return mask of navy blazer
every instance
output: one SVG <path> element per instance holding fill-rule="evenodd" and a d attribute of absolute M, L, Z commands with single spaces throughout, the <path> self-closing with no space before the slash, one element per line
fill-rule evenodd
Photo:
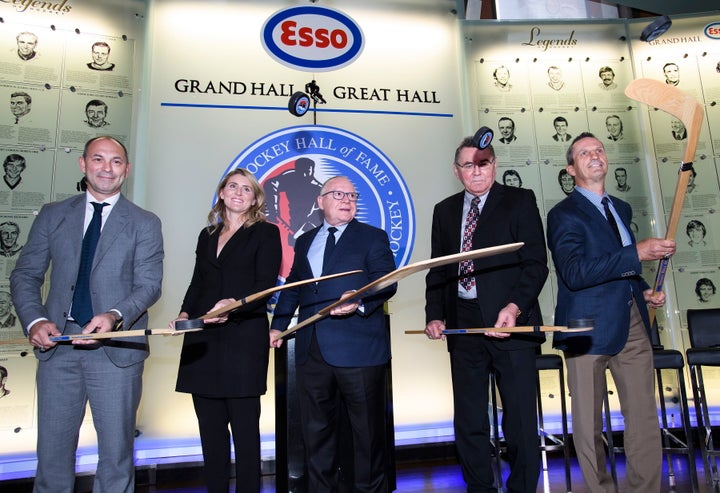
<path fill-rule="evenodd" d="M 523 311 L 517 320 L 517 325 L 542 325 L 542 318 L 538 298 L 548 275 L 547 256 L 542 223 L 533 191 L 494 183 L 489 192 L 479 218 L 473 238 L 473 249 L 490 247 L 508 243 L 525 242 L 524 246 L 517 251 L 474 260 L 478 301 L 483 319 L 478 321 L 484 327 L 491 327 L 495 324 L 499 311 L 512 301 Z M 430 269 L 426 277 L 426 321 L 443 320 L 448 328 L 457 328 L 457 307 L 458 263 Z M 462 217 L 464 191 L 447 198 L 436 205 L 434 209 L 431 240 L 431 257 L 436 257 L 459 253 L 461 245 Z M 536 346 L 545 340 L 544 334 L 524 334 L 518 333 L 504 339 L 492 339 L 493 344 L 502 349 L 515 349 Z M 468 336 L 448 336 L 448 349 L 452 350 L 456 341 Z"/>
<path fill-rule="evenodd" d="M 323 308 L 337 301 L 344 292 L 360 288 L 395 270 L 396 266 L 387 235 L 384 230 L 359 222 L 353 218 L 340 237 L 324 271 L 327 275 L 352 270 L 363 270 L 361 273 L 302 286 L 282 291 L 278 300 L 270 329 L 284 331 L 288 327 L 295 312 L 299 305 L 299 322 L 307 319 Z M 321 353 L 328 364 L 339 367 L 360 367 L 382 365 L 390 359 L 390 346 L 389 333 L 382 306 L 396 291 L 398 285 L 394 284 L 380 291 L 363 297 L 364 313 L 359 311 L 347 316 L 328 316 L 296 332 L 295 351 L 296 364 L 301 365 L 307 360 L 312 334 L 314 328 Z M 287 280 L 290 283 L 314 277 L 307 256 L 310 246 L 321 227 L 318 227 L 300 236 L 296 242 L 294 262 Z"/>
<path fill-rule="evenodd" d="M 555 313 L 555 324 L 566 326 L 569 320 L 582 318 L 594 319 L 594 331 L 578 333 L 554 333 L 553 346 L 575 354 L 597 354 L 614 355 L 624 348 L 629 332 L 631 300 L 636 303 L 648 331 L 650 326 L 647 308 L 642 292 L 651 287 L 641 277 L 642 268 L 636 248 L 635 239 L 630 229 L 632 210 L 629 204 L 611 195 L 611 200 L 623 223 L 632 237 L 632 244 L 621 248 L 606 217 L 592 203 L 576 190 L 550 210 L 547 219 L 548 244 L 551 251 L 558 279 L 558 296 Z"/>

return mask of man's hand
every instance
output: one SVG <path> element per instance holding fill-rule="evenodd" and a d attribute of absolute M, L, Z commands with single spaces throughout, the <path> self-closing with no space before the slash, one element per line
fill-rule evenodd
<path fill-rule="evenodd" d="M 425 333 L 429 339 L 438 340 L 445 340 L 446 336 L 442 333 L 446 327 L 443 321 L 437 320 L 433 320 L 427 324 L 425 329 Z"/>
<path fill-rule="evenodd" d="M 517 318 L 521 312 L 519 308 L 516 304 L 511 302 L 499 312 L 497 321 L 494 326 L 495 328 L 510 327 L 515 327 Z M 489 331 L 484 333 L 485 336 L 499 338 L 506 338 L 510 336 L 510 333 L 497 331 Z"/>
<path fill-rule="evenodd" d="M 81 333 L 83 334 L 100 333 L 110 332 L 114 330 L 118 319 L 114 312 L 106 312 L 94 316 L 83 329 Z M 99 344 L 98 340 L 88 339 L 77 339 L 72 341 L 72 344 L 77 345 L 88 345 Z"/>
<path fill-rule="evenodd" d="M 330 312 L 330 316 L 340 316 L 349 315 L 355 312 L 360 304 L 360 300 L 353 300 L 342 304 L 334 308 Z M 342 297 L 349 296 L 356 291 L 347 291 L 342 294 Z"/>
<path fill-rule="evenodd" d="M 640 261 L 659 260 L 665 258 L 669 258 L 676 252 L 676 245 L 674 241 L 660 238 L 648 238 L 638 242 L 636 245 L 638 256 Z"/>
<path fill-rule="evenodd" d="M 663 292 L 657 292 L 652 289 L 648 289 L 643 292 L 644 299 L 650 308 L 658 308 L 662 307 L 665 303 L 666 299 L 666 294 Z"/>
<path fill-rule="evenodd" d="M 48 338 L 52 336 L 60 336 L 61 334 L 58 330 L 55 324 L 47 320 L 42 320 L 35 323 L 30 329 L 28 338 L 30 343 L 42 351 L 44 351 L 55 346 L 57 343 Z"/>
<path fill-rule="evenodd" d="M 278 330 L 271 329 L 269 332 L 269 339 L 270 347 L 275 348 L 279 348 L 281 347 L 283 343 L 283 339 L 278 337 L 282 332 Z"/>

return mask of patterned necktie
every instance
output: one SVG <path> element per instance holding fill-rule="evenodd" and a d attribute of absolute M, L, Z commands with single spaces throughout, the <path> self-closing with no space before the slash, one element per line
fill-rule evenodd
<path fill-rule="evenodd" d="M 327 231 L 328 231 L 328 236 L 326 242 L 323 259 L 322 275 L 326 275 L 326 267 L 329 262 L 329 259 L 335 247 L 335 237 L 334 235 L 337 230 L 337 227 L 329 227 Z"/>
<path fill-rule="evenodd" d="M 471 202 L 470 208 L 467 215 L 463 235 L 462 252 L 466 252 L 472 250 L 473 236 L 476 228 L 479 215 L 479 207 L 480 197 L 474 197 Z M 474 264 L 472 260 L 463 260 L 460 264 L 460 272 L 461 276 L 460 283 L 465 290 L 470 291 L 475 285 L 475 278 L 469 275 L 474 269 Z"/>
<path fill-rule="evenodd" d="M 607 220 L 611 227 L 620 245 L 623 245 L 622 237 L 621 236 L 616 220 L 609 207 L 609 201 L 608 197 L 603 197 L 602 202 Z"/>
<path fill-rule="evenodd" d="M 90 290 L 90 276 L 94 256 L 101 230 L 103 207 L 110 204 L 91 202 L 94 209 L 93 215 L 83 238 L 80 265 L 74 291 L 72 309 L 72 315 L 77 324 L 84 326 L 91 320 L 94 315 Z"/>

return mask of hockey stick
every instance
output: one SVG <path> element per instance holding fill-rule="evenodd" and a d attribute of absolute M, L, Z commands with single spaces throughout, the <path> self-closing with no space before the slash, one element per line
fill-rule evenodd
<path fill-rule="evenodd" d="M 685 126 L 687 133 L 687 142 L 681 164 L 666 232 L 665 239 L 674 240 L 676 233 L 692 170 L 693 161 L 699 138 L 704 114 L 703 108 L 694 97 L 673 86 L 657 80 L 644 78 L 632 81 L 625 90 L 625 94 L 630 98 L 662 110 L 679 119 Z M 658 293 L 662 291 L 669 261 L 669 257 L 660 260 L 653 291 Z M 652 309 L 650 315 L 652 324 L 656 315 Z"/>
<path fill-rule="evenodd" d="M 203 330 L 205 320 L 228 313 L 241 306 L 266 297 L 278 291 L 303 285 L 340 277 L 361 273 L 361 270 L 353 270 L 290 283 L 272 287 L 236 301 L 216 310 L 208 312 L 199 319 L 181 320 L 176 321 L 175 328 L 141 329 L 100 333 L 65 335 L 50 337 L 51 342 L 64 342 L 76 340 L 87 340 L 134 337 L 146 335 L 177 335 L 183 333 Z M 29 343 L 27 339 L 16 339 L 0 341 L 0 345 L 23 344 Z"/>
<path fill-rule="evenodd" d="M 377 292 L 412 274 L 425 270 L 444 265 L 472 259 L 481 258 L 515 251 L 522 247 L 525 243 L 519 242 L 454 254 L 430 259 L 410 264 L 391 272 L 351 293 L 344 295 L 337 301 L 321 309 L 315 314 L 276 336 L 276 340 L 281 339 L 292 333 L 325 317 L 336 307 L 353 300 L 359 299 L 362 295 Z"/>
<path fill-rule="evenodd" d="M 465 334 L 474 334 L 491 332 L 514 333 L 561 332 L 580 332 L 594 330 L 594 320 L 589 319 L 568 320 L 568 326 L 521 326 L 511 327 L 489 328 L 446 329 L 442 331 L 442 335 Z M 404 334 L 425 334 L 424 330 L 406 330 Z"/>

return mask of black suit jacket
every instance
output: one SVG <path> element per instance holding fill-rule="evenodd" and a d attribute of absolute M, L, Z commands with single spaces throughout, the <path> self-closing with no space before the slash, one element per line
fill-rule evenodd
<path fill-rule="evenodd" d="M 179 367 L 176 390 L 211 397 L 236 397 L 257 396 L 265 393 L 269 351 L 269 325 L 266 307 L 267 298 L 244 305 L 232 312 L 227 323 L 207 326 L 205 330 L 185 334 Z M 259 221 L 247 228 L 240 228 L 224 246 L 219 256 L 216 255 L 220 228 L 210 235 L 205 227 L 199 234 L 196 252 L 196 261 L 192 279 L 185 296 L 181 311 L 187 312 L 191 318 L 198 318 L 210 311 L 217 301 L 224 298 L 240 299 L 276 285 L 282 255 L 279 231 L 276 225 Z"/>
<path fill-rule="evenodd" d="M 478 297 L 482 314 L 481 327 L 492 327 L 496 321 L 499 311 L 512 301 L 523 311 L 516 321 L 518 325 L 542 325 L 542 317 L 537 299 L 548 275 L 547 258 L 543 229 L 534 193 L 530 190 L 493 183 L 479 218 L 473 239 L 473 249 L 484 248 L 508 243 L 525 242 L 524 246 L 515 252 L 474 260 Z M 458 263 L 430 269 L 426 277 L 426 321 L 443 320 L 448 328 L 457 328 L 457 306 Z M 432 225 L 431 256 L 435 257 L 459 253 L 461 244 L 464 191 L 447 198 L 435 206 Z M 516 349 L 540 344 L 545 339 L 544 334 L 514 334 L 507 338 L 492 340 L 499 348 Z M 462 337 L 476 336 L 448 336 L 448 347 L 451 351 L 454 345 Z"/>

